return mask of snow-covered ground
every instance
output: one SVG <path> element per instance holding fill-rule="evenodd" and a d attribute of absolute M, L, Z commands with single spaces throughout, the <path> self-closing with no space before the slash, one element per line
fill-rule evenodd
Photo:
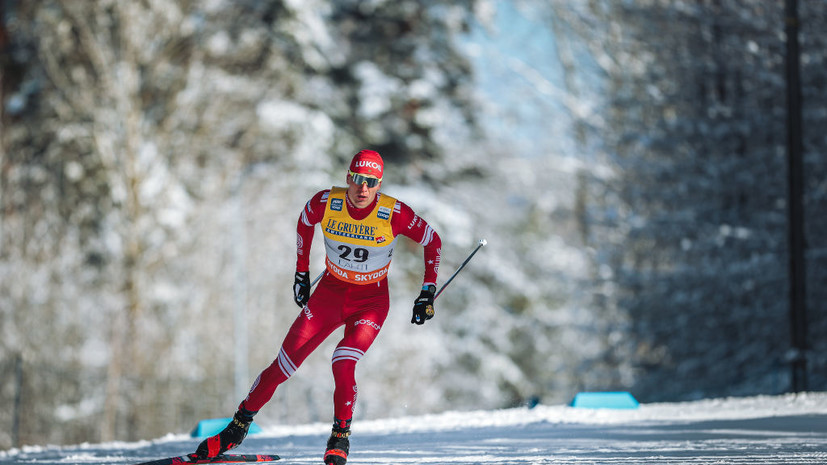
<path fill-rule="evenodd" d="M 585 409 L 562 406 L 542 406 L 492 411 L 461 412 L 354 423 L 349 464 L 619 464 L 827 464 L 827 392 L 793 395 L 719 399 L 682 403 L 644 404 L 633 410 Z M 70 447 L 32 446 L 0 452 L 0 464 L 129 464 L 194 451 L 198 441 L 185 435 L 169 435 L 156 440 L 131 443 L 84 444 Z M 325 423 L 294 426 L 263 426 L 265 432 L 249 437 L 238 451 L 242 453 L 281 454 L 283 464 L 319 463 L 330 426 Z"/>

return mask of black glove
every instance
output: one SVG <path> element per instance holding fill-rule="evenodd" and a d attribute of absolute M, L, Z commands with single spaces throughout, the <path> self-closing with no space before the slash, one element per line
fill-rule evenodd
<path fill-rule="evenodd" d="M 423 287 L 418 298 L 414 301 L 413 312 L 411 322 L 413 324 L 421 325 L 434 316 L 435 312 L 433 306 L 436 289 L 435 285 L 427 285 Z"/>
<path fill-rule="evenodd" d="M 295 272 L 295 279 L 293 288 L 294 296 L 294 300 L 298 306 L 303 308 L 308 302 L 310 295 L 310 287 L 309 272 Z"/>

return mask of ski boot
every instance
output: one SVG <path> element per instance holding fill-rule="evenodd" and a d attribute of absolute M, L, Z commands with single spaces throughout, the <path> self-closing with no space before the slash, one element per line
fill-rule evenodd
<path fill-rule="evenodd" d="M 351 420 L 340 420 L 336 419 L 333 426 L 331 435 L 327 443 L 326 451 L 324 457 L 324 463 L 327 465 L 346 465 L 347 457 L 349 450 L 349 446 L 350 426 Z"/>
<path fill-rule="evenodd" d="M 253 419 L 255 412 L 251 412 L 244 410 L 239 410 L 225 429 L 216 435 L 208 438 L 201 442 L 195 453 L 200 458 L 210 458 L 218 456 L 231 449 L 238 447 L 242 442 L 246 436 Z"/>

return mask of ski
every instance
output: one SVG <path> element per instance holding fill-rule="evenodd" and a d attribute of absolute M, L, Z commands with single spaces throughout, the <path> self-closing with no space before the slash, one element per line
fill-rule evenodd
<path fill-rule="evenodd" d="M 164 465 L 187 464 L 214 464 L 237 463 L 253 463 L 274 462 L 281 458 L 277 455 L 244 454 L 236 455 L 221 455 L 211 458 L 200 458 L 194 454 L 167 458 L 140 463 L 135 465 Z"/>

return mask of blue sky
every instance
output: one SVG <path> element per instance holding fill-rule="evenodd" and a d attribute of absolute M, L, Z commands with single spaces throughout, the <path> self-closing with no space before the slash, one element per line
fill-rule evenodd
<path fill-rule="evenodd" d="M 489 24 L 475 24 L 462 44 L 473 63 L 478 94 L 485 105 L 482 122 L 490 137 L 508 144 L 518 146 L 528 151 L 527 156 L 537 155 L 548 150 L 549 139 L 563 131 L 562 123 L 567 126 L 568 117 L 560 99 L 564 91 L 563 73 L 550 23 L 544 12 L 524 7 L 516 7 L 513 1 L 495 1 L 490 3 L 495 9 Z"/>

